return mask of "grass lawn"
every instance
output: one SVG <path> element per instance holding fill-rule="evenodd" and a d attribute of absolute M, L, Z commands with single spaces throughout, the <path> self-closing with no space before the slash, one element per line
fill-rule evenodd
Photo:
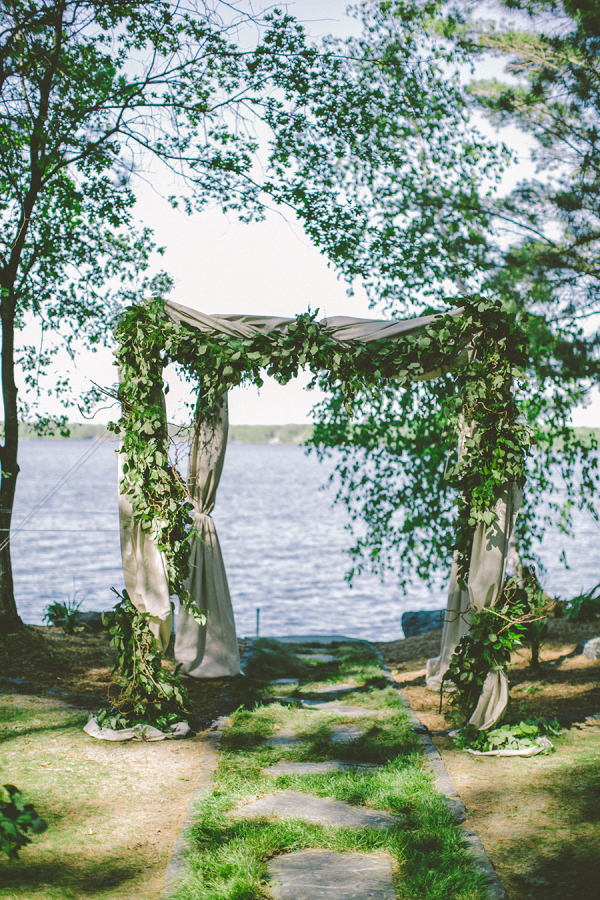
<path fill-rule="evenodd" d="M 460 833 L 449 820 L 440 797 L 433 793 L 396 695 L 388 689 L 377 660 L 338 648 L 333 664 L 297 660 L 286 647 L 267 646 L 255 658 L 252 678 L 189 682 L 192 703 L 198 722 L 241 707 L 232 717 L 214 792 L 199 809 L 186 880 L 176 894 L 181 898 L 266 898 L 266 860 L 280 853 L 302 848 L 387 849 L 395 859 L 400 898 L 484 898 L 460 848 Z M 154 900 L 160 896 L 165 868 L 203 764 L 203 738 L 164 744 L 111 745 L 95 742 L 80 731 L 88 713 L 44 696 L 16 696 L 7 685 L 0 697 L 0 773 L 2 781 L 17 784 L 51 826 L 24 849 L 16 865 L 0 857 L 0 898 L 10 900 Z M 442 735 L 433 736 L 466 805 L 469 825 L 481 838 L 512 900 L 578 900 L 595 896 L 600 878 L 600 729 L 585 718 L 600 711 L 600 664 L 575 653 L 575 644 L 598 634 L 598 622 L 587 625 L 551 620 L 539 670 L 530 670 L 527 653 L 512 662 L 510 719 L 570 714 L 578 721 L 555 741 L 556 753 L 532 759 L 473 759 Z M 21 635 L 0 635 L 0 667 L 2 674 L 80 694 L 82 706 L 96 709 L 110 681 L 111 660 L 105 635 L 64 635 L 55 628 L 34 628 Z M 302 822 L 233 822 L 225 813 L 237 804 L 286 787 L 393 812 L 402 824 L 389 834 L 327 829 Z M 379 645 L 419 717 L 433 730 L 449 727 L 438 711 L 439 696 L 424 687 L 425 660 L 439 652 L 440 631 Z M 265 700 L 298 694 L 318 699 L 317 687 L 351 682 L 359 689 L 342 702 L 368 707 L 373 715 L 361 719 L 265 704 Z M 269 778 L 260 770 L 280 759 L 377 761 L 386 764 L 376 772 Z M 353 744 L 331 744 L 328 724 L 350 724 L 367 728 L 365 738 Z M 293 726 L 302 738 L 294 747 L 271 747 L 263 741 L 278 728 Z M 269 686 L 270 678 L 297 677 L 300 685 Z"/>
<path fill-rule="evenodd" d="M 112 744 L 93 740 L 81 731 L 89 715 L 62 702 L 47 698 L 6 694 L 0 697 L 0 775 L 3 783 L 15 783 L 48 824 L 48 830 L 23 849 L 17 862 L 0 858 L 0 897 L 15 900 L 151 900 L 160 896 L 165 868 L 188 806 L 190 792 L 201 770 L 203 747 L 201 738 L 178 742 Z"/>
<path fill-rule="evenodd" d="M 479 877 L 474 874 L 458 828 L 453 823 L 442 798 L 436 793 L 397 692 L 388 686 L 375 653 L 363 645 L 343 645 L 333 650 L 335 662 L 305 661 L 300 668 L 289 651 L 307 648 L 277 648 L 262 641 L 261 651 L 248 668 L 264 699 L 252 708 L 241 708 L 233 714 L 225 736 L 213 792 L 198 806 L 196 822 L 190 834 L 186 875 L 172 895 L 179 900 L 250 900 L 269 896 L 266 886 L 267 863 L 274 856 L 302 849 L 389 853 L 393 858 L 398 896 L 406 900 L 483 900 L 487 896 Z M 399 823 L 388 831 L 324 826 L 296 819 L 284 820 L 271 817 L 240 821 L 228 815 L 235 807 L 277 790 L 290 789 L 394 814 Z M 267 677 L 299 676 L 299 685 L 292 689 L 294 697 L 317 698 L 319 689 L 342 682 L 356 686 L 356 692 L 345 695 L 341 705 L 366 707 L 369 715 L 355 718 L 338 712 L 295 708 L 271 701 L 284 694 L 290 697 L 290 686 L 269 686 Z M 379 763 L 382 768 L 361 774 L 355 770 L 308 775 L 269 776 L 264 770 L 280 760 L 317 762 L 332 759 Z M 359 725 L 365 733 L 350 744 L 332 743 L 331 725 Z M 280 728 L 294 729 L 299 743 L 287 747 L 265 743 Z"/>
<path fill-rule="evenodd" d="M 467 807 L 470 823 L 483 842 L 512 900 L 586 900 L 600 895 L 600 721 L 573 726 L 553 740 L 555 752 L 549 755 L 530 759 L 495 759 L 475 758 L 457 751 L 448 738 L 436 738 L 447 768 Z"/>
<path fill-rule="evenodd" d="M 529 651 L 524 648 L 512 654 L 510 699 L 506 718 L 510 722 L 541 717 L 572 716 L 569 726 L 552 740 L 556 752 L 532 758 L 476 758 L 457 750 L 449 736 L 434 734 L 434 740 L 467 809 L 469 826 L 478 834 L 511 900 L 584 900 L 600 896 L 600 720 L 592 718 L 600 712 L 600 664 L 576 652 L 576 645 L 600 634 L 600 622 L 580 623 L 560 619 L 549 620 L 538 667 L 531 668 Z M 450 728 L 450 721 L 439 713 L 439 696 L 425 687 L 425 660 L 437 652 L 440 633 L 379 645 L 416 714 L 431 730 Z"/>

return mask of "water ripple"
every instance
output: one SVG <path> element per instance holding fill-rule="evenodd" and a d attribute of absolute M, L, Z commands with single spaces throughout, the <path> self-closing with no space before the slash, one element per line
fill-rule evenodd
<path fill-rule="evenodd" d="M 349 542 L 344 509 L 331 507 L 332 492 L 320 490 L 330 471 L 298 447 L 287 445 L 247 445 L 230 443 L 214 516 L 226 565 L 239 635 L 254 634 L 257 606 L 260 610 L 261 634 L 281 635 L 296 632 L 331 632 L 382 640 L 400 637 L 400 616 L 405 609 L 439 608 L 445 604 L 443 579 L 433 591 L 416 581 L 404 597 L 392 579 L 383 584 L 374 576 L 361 576 L 352 589 L 343 578 L 350 562 L 344 552 Z M 12 539 L 15 590 L 22 619 L 40 624 L 47 604 L 75 596 L 83 601 L 81 609 L 109 609 L 115 601 L 110 586 L 122 589 L 116 490 L 117 470 L 114 443 L 104 443 Z M 568 541 L 557 530 L 549 532 L 544 542 L 543 557 L 548 570 L 546 588 L 565 597 L 600 582 L 599 526 L 587 515 L 576 518 L 577 539 Z M 45 495 L 86 452 L 89 441 L 23 441 L 14 520 L 16 529 Z M 565 572 L 557 558 L 564 546 L 572 567 Z"/>

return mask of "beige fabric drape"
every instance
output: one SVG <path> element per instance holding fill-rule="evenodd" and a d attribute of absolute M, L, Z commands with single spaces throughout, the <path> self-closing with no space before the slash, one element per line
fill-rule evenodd
<path fill-rule="evenodd" d="M 192 539 L 190 551 L 190 573 L 186 585 L 195 603 L 207 618 L 203 626 L 181 606 L 180 609 L 175 646 L 175 657 L 185 673 L 197 678 L 210 678 L 236 675 L 240 673 L 240 664 L 234 617 L 224 564 L 214 523 L 211 517 L 225 457 L 228 431 L 228 405 L 226 394 L 221 405 L 219 420 L 213 425 L 197 420 L 190 456 L 188 485 L 195 507 L 193 522 L 198 536 Z"/>
<path fill-rule="evenodd" d="M 497 520 L 489 529 L 479 524 L 474 537 L 466 591 L 461 591 L 457 581 L 457 567 L 455 559 L 452 567 L 447 606 L 439 656 L 427 661 L 426 682 L 430 689 L 439 690 L 453 653 L 463 634 L 469 630 L 469 612 L 478 607 L 494 606 L 503 586 L 509 543 L 518 510 L 522 501 L 522 491 L 515 486 L 509 486 L 497 503 L 495 509 Z M 489 728 L 500 719 L 508 700 L 508 690 L 506 678 L 502 672 L 491 672 L 486 679 L 479 702 L 470 722 L 482 730 Z"/>
<path fill-rule="evenodd" d="M 126 494 L 122 492 L 123 470 L 123 456 L 118 452 L 119 505 L 120 531 L 122 562 L 125 586 L 132 603 L 140 611 L 150 615 L 149 625 L 162 652 L 167 649 L 173 626 L 172 610 L 164 556 L 159 550 L 156 539 L 152 531 L 142 529 L 139 523 L 134 523 L 132 506 Z M 166 413 L 164 395 L 160 390 L 160 395 L 156 397 L 156 402 L 164 411 L 166 428 Z"/>
<path fill-rule="evenodd" d="M 249 315 L 208 315 L 169 301 L 164 306 L 175 321 L 182 322 L 204 332 L 217 332 L 240 338 L 252 338 L 256 333 L 285 332 L 290 325 L 296 322 L 295 318 Z M 432 315 L 404 320 L 374 320 L 340 316 L 325 318 L 318 323 L 339 343 L 362 342 L 392 339 L 418 332 L 436 320 L 439 316 Z"/>

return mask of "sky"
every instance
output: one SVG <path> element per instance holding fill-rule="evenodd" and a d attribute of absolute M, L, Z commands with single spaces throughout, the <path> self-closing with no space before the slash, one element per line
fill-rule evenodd
<path fill-rule="evenodd" d="M 249 313 L 292 317 L 309 309 L 319 309 L 321 316 L 346 315 L 360 317 L 377 317 L 377 313 L 369 309 L 365 294 L 357 286 L 353 296 L 348 296 L 347 287 L 307 237 L 301 226 L 290 214 L 268 213 L 265 222 L 245 224 L 214 209 L 189 216 L 171 208 L 154 183 L 141 182 L 137 189 L 138 200 L 134 212 L 135 217 L 153 230 L 158 244 L 167 248 L 161 264 L 173 277 L 175 285 L 171 300 L 208 313 Z M 229 393 L 231 424 L 269 424 L 302 423 L 310 421 L 310 411 L 321 395 L 304 390 L 310 376 L 302 374 L 284 388 L 269 378 L 259 393 L 255 388 L 236 388 Z M 357 33 L 357 23 L 345 15 L 346 0 L 299 0 L 286 4 L 289 11 L 302 21 L 313 36 L 329 33 L 342 37 Z M 77 360 L 72 376 L 73 382 L 83 387 L 90 386 L 91 381 L 108 386 L 117 380 L 110 350 L 101 350 L 96 353 L 84 352 Z M 190 398 L 183 384 L 168 370 L 167 375 L 170 391 L 167 399 L 170 419 L 176 421 L 186 418 L 182 403 Z M 596 393 L 591 406 L 574 414 L 574 424 L 600 426 L 600 399 Z M 529 171 L 522 135 L 505 131 L 502 136 L 509 143 L 520 148 L 522 168 L 508 177 L 512 180 Z M 117 409 L 101 409 L 93 421 L 101 423 L 118 417 Z M 80 420 L 81 416 L 69 414 L 71 420 Z"/>

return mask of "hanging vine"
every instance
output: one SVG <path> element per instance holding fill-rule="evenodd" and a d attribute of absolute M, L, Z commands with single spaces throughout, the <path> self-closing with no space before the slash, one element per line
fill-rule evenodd
<path fill-rule="evenodd" d="M 104 728 L 118 729 L 127 728 L 140 724 L 150 724 L 166 732 L 187 716 L 188 697 L 178 677 L 162 667 L 162 657 L 148 623 L 148 616 L 136 609 L 125 590 L 112 611 L 104 614 L 103 618 L 111 636 L 111 645 L 118 652 L 114 671 L 118 678 L 108 687 L 108 707 L 97 715 L 98 724 Z"/>
<path fill-rule="evenodd" d="M 175 321 L 160 298 L 126 309 L 117 328 L 118 348 L 116 353 L 121 379 L 119 394 L 123 412 L 113 430 L 121 434 L 122 474 L 121 490 L 131 501 L 134 520 L 153 533 L 166 559 L 170 593 L 177 594 L 185 607 L 198 614 L 185 588 L 193 509 L 182 478 L 169 461 L 166 417 L 162 395 L 162 372 L 170 362 L 178 363 L 199 391 L 199 407 L 204 420 L 217 415 L 224 392 L 243 383 L 263 385 L 263 372 L 285 385 L 304 367 L 313 373 L 313 382 L 325 389 L 339 385 L 349 411 L 358 392 L 385 381 L 401 388 L 413 380 L 435 378 L 435 374 L 456 369 L 457 390 L 449 416 L 456 426 L 462 422 L 469 433 L 463 453 L 445 475 L 458 495 L 455 548 L 462 583 L 467 576 L 474 532 L 480 522 L 489 527 L 496 520 L 495 505 L 510 482 L 523 483 L 531 436 L 519 419 L 515 387 L 527 362 L 526 345 L 520 325 L 493 300 L 477 297 L 462 302 L 461 312 L 441 315 L 419 332 L 390 340 L 340 343 L 312 312 L 300 315 L 284 329 L 240 339 L 212 331 L 205 332 Z M 428 389 L 435 392 L 435 380 L 429 381 Z"/>

